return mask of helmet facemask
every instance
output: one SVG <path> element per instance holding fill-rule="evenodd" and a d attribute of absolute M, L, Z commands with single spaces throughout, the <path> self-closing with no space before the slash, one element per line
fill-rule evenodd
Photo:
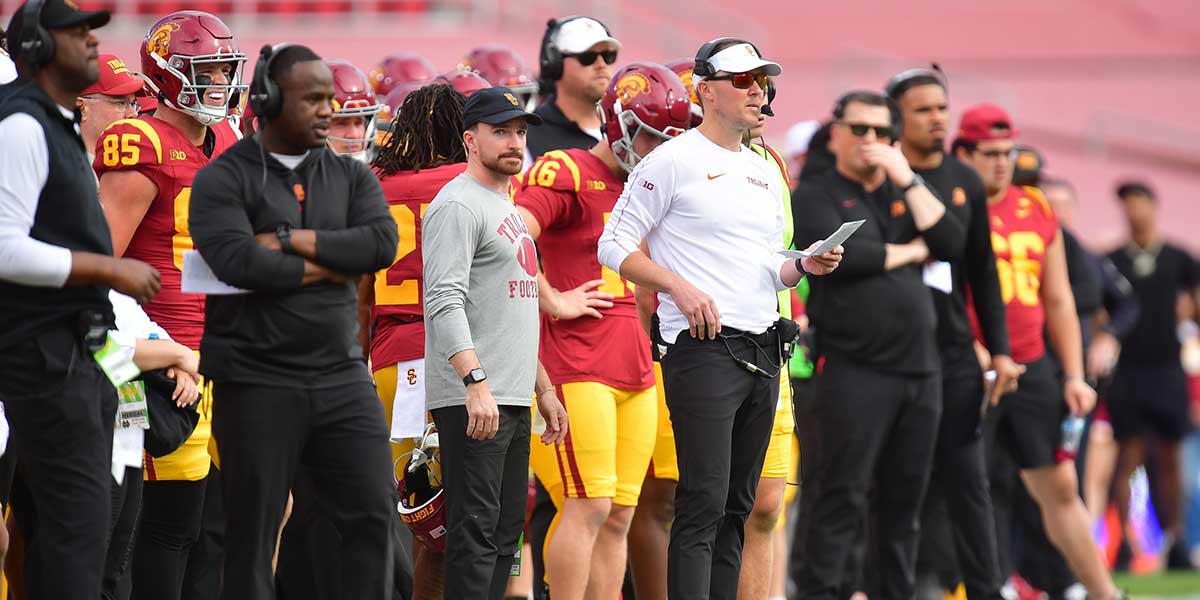
<path fill-rule="evenodd" d="M 633 109 L 624 109 L 619 98 L 615 101 L 613 112 L 616 116 L 621 133 L 620 138 L 611 144 L 611 149 L 618 162 L 627 172 L 631 172 L 634 168 L 644 157 L 636 152 L 634 142 L 639 134 L 651 135 L 665 141 L 684 133 L 685 129 L 674 126 L 670 126 L 661 131 L 645 123 L 636 113 Z M 601 119 L 605 118 L 602 110 Z"/>
<path fill-rule="evenodd" d="M 365 119 L 363 136 L 360 138 L 335 136 L 331 134 L 327 136 L 327 143 L 332 147 L 332 141 L 348 145 L 361 144 L 361 150 L 340 153 L 362 162 L 368 162 L 370 152 L 376 137 L 376 118 L 382 107 L 378 104 L 367 104 L 361 100 L 348 102 L 349 106 L 339 107 L 334 113 L 333 120 L 360 117 Z"/>
<path fill-rule="evenodd" d="M 148 86 L 172 108 L 187 113 L 205 126 L 213 126 L 229 118 L 250 86 L 242 83 L 242 73 L 246 55 L 240 52 L 220 52 L 220 53 L 191 56 L 173 55 L 165 59 L 157 53 L 149 54 L 162 70 L 179 79 L 182 88 L 176 98 L 167 97 L 152 79 L 147 78 Z M 233 64 L 228 83 L 222 85 L 197 80 L 207 76 L 196 74 L 197 66 L 214 63 Z M 225 102 L 220 106 L 213 106 L 203 102 L 204 98 L 214 92 L 219 92 Z"/>

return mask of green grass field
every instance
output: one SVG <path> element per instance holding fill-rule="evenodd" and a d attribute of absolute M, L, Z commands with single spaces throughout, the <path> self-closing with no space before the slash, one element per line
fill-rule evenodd
<path fill-rule="evenodd" d="M 1166 572 L 1161 574 L 1140 576 L 1125 574 L 1115 574 L 1114 578 L 1118 588 L 1127 591 L 1134 600 L 1142 600 L 1156 598 L 1178 600 L 1191 599 L 1200 600 L 1200 570 L 1189 572 Z"/>

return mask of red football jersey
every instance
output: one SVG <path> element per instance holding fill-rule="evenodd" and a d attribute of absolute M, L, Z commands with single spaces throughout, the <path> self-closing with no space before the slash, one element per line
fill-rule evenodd
<path fill-rule="evenodd" d="M 554 288 L 564 291 L 573 289 L 591 280 L 603 279 L 605 283 L 598 289 L 614 294 L 613 307 L 601 310 L 603 318 L 582 317 L 572 320 L 556 321 L 543 314 L 541 333 L 540 358 L 554 384 L 595 381 L 623 390 L 645 390 L 654 384 L 649 342 L 638 321 L 633 285 L 611 270 L 600 265 L 597 256 L 597 245 L 607 220 L 624 187 L 624 180 L 615 177 L 606 165 L 587 150 L 571 149 L 549 152 L 539 158 L 523 178 L 523 183 L 515 196 L 516 204 L 530 212 L 541 226 L 541 234 L 537 241 L 546 278 Z"/>
<path fill-rule="evenodd" d="M 467 163 L 457 163 L 414 172 L 406 171 L 382 178 L 381 183 L 392 215 L 398 226 L 399 236 L 396 258 L 391 266 L 375 274 L 374 301 L 370 311 L 373 328 L 370 351 L 372 368 L 376 370 L 404 361 L 423 357 L 425 341 L 423 318 L 423 265 L 421 253 L 421 221 L 429 205 L 437 194 L 449 181 L 465 171 Z"/>
<path fill-rule="evenodd" d="M 1040 359 L 1045 353 L 1044 331 L 1045 314 L 1040 292 L 1046 253 L 1057 235 L 1059 226 L 1055 215 L 1040 191 L 1034 187 L 1010 186 L 1004 199 L 988 207 L 992 244 L 996 259 L 1002 299 L 1005 304 L 1012 358 L 1019 363 L 1028 363 Z M 976 338 L 982 341 L 975 315 L 972 308 L 971 319 Z"/>
<path fill-rule="evenodd" d="M 146 262 L 161 273 L 161 290 L 145 308 L 148 315 L 165 329 L 175 341 L 195 350 L 199 349 L 204 323 L 204 295 L 182 293 L 180 289 L 184 252 L 193 248 L 188 222 L 191 187 L 196 173 L 222 152 L 238 141 L 239 137 L 226 120 L 210 128 L 215 140 L 209 157 L 202 147 L 195 146 L 174 126 L 147 114 L 137 118 L 116 121 L 103 132 L 97 143 L 93 168 L 100 179 L 109 171 L 135 170 L 148 178 L 157 186 L 158 192 L 131 239 L 124 256 Z"/>

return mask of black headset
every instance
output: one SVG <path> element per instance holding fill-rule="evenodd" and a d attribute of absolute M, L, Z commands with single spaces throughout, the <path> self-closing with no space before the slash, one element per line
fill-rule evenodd
<path fill-rule="evenodd" d="M 713 77 L 716 73 L 714 67 L 708 62 L 716 53 L 719 46 L 728 42 L 749 44 L 761 58 L 763 53 L 754 43 L 740 38 L 728 37 L 721 37 L 710 41 L 701 46 L 696 55 L 693 66 L 693 74 L 702 78 Z M 768 82 L 767 89 L 763 90 L 767 98 L 767 102 L 762 109 L 763 114 L 770 117 L 774 116 L 771 106 L 777 92 L 773 79 Z"/>
<path fill-rule="evenodd" d="M 36 70 L 42 66 L 52 62 L 55 52 L 54 40 L 50 33 L 40 22 L 41 13 L 45 4 L 44 0 L 28 0 L 22 11 L 22 27 L 18 33 L 18 43 L 14 55 Z"/>
<path fill-rule="evenodd" d="M 884 94 L 892 99 L 897 100 L 901 92 L 906 90 L 910 81 L 919 77 L 932 79 L 948 93 L 948 77 L 938 63 L 934 62 L 927 68 L 914 68 L 903 71 L 890 78 L 884 87 Z"/>
<path fill-rule="evenodd" d="M 762 53 L 754 43 L 740 38 L 728 37 L 722 37 L 711 40 L 703 45 L 697 52 L 693 67 L 693 73 L 697 76 L 705 78 L 716 75 L 716 71 L 712 65 L 708 62 L 716 53 L 716 49 L 723 44 L 728 42 L 749 44 L 761 58 Z"/>
<path fill-rule="evenodd" d="M 850 102 L 856 100 L 852 97 L 861 94 L 869 94 L 882 98 L 888 109 L 891 121 L 892 141 L 894 142 L 899 140 L 902 132 L 902 115 L 898 105 L 894 100 L 887 96 L 871 90 L 855 90 L 846 93 L 839 97 L 835 104 L 832 113 L 835 121 L 840 121 L 844 116 L 847 106 Z"/>
<path fill-rule="evenodd" d="M 608 37 L 612 37 L 611 32 L 604 23 L 595 18 L 579 15 L 557 19 L 551 19 L 547 21 L 547 27 L 542 40 L 539 55 L 539 79 L 554 81 L 560 80 L 562 76 L 564 55 L 556 45 L 554 40 L 563 25 L 571 21 L 583 18 L 588 18 L 600 24 Z"/>
<path fill-rule="evenodd" d="M 283 43 L 275 46 L 269 45 L 263 46 L 256 64 L 249 96 L 249 103 L 255 115 L 264 121 L 269 120 L 279 115 L 283 106 L 283 96 L 278 84 L 271 78 L 269 71 L 277 55 L 292 44 Z"/>

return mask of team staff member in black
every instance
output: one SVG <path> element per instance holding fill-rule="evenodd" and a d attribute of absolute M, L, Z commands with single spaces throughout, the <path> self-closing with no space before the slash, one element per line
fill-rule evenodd
<path fill-rule="evenodd" d="M 866 496 L 873 483 L 877 508 L 880 561 L 876 568 L 883 598 L 909 598 L 914 592 L 913 570 L 918 538 L 917 521 L 931 467 L 941 405 L 940 361 L 936 341 L 936 314 L 930 293 L 922 282 L 921 266 L 929 258 L 944 260 L 961 255 L 966 235 L 962 224 L 911 169 L 901 150 L 892 146 L 894 114 L 887 98 L 875 92 L 861 91 L 844 94 L 835 107 L 830 146 L 837 159 L 835 170 L 799 185 L 793 196 L 796 244 L 799 248 L 846 221 L 863 219 L 867 221 L 846 244 L 846 261 L 832 276 L 812 281 L 807 313 L 816 332 L 815 350 L 819 367 L 811 417 L 817 419 L 822 439 L 801 439 L 805 486 L 800 513 L 810 520 L 799 584 L 801 598 L 834 598 L 844 578 L 844 566 L 867 509 Z"/>
<path fill-rule="evenodd" d="M 1124 342 L 1107 398 L 1113 429 L 1120 448 L 1115 476 L 1118 506 L 1129 507 L 1129 477 L 1138 466 L 1146 461 L 1148 437 L 1156 473 L 1154 491 L 1168 546 L 1168 568 L 1193 568 L 1184 539 L 1179 442 L 1190 430 L 1186 377 L 1180 359 L 1180 342 L 1177 334 L 1178 314 L 1182 312 L 1183 319 L 1195 318 L 1195 291 L 1199 285 L 1195 263 L 1186 251 L 1164 240 L 1156 224 L 1158 204 L 1154 191 L 1144 182 L 1125 182 L 1116 191 L 1129 228 L 1130 241 L 1108 255 L 1120 272 L 1131 283 L 1142 308 L 1139 319 Z M 1185 311 L 1177 311 L 1177 303 L 1182 303 Z"/>
<path fill-rule="evenodd" d="M 98 79 L 97 39 L 91 30 L 109 22 L 109 12 L 83 12 L 61 0 L 33 1 L 20 7 L 7 27 L 20 79 L 0 88 L 0 223 L 0 371 L 0 394 L 11 429 L 9 452 L 15 454 L 34 506 L 22 507 L 26 549 L 26 590 L 31 598 L 95 600 L 100 594 L 110 509 L 110 465 L 117 392 L 93 359 L 113 322 L 109 286 L 146 303 L 159 289 L 159 274 L 143 262 L 113 258 L 111 240 L 73 109 L 76 97 Z"/>
<path fill-rule="evenodd" d="M 534 111 L 543 119 L 543 124 L 529 130 L 526 166 L 532 165 L 534 159 L 551 150 L 573 148 L 588 149 L 603 139 L 600 118 L 595 106 L 603 96 L 613 74 L 612 66 L 616 61 L 621 45 L 600 21 L 584 16 L 572 16 L 550 21 L 544 34 L 539 56 L 540 73 L 539 80 L 546 82 L 543 89 L 553 86 L 554 94 Z"/>
<path fill-rule="evenodd" d="M 331 70 L 307 47 L 288 44 L 275 52 L 265 46 L 255 73 L 250 100 L 263 125 L 260 134 L 235 144 L 196 176 L 191 202 L 190 227 L 196 247 L 220 280 L 251 292 L 245 295 L 209 296 L 201 355 L 201 372 L 213 382 L 213 429 L 221 455 L 227 534 L 222 599 L 263 600 L 275 598 L 271 559 L 289 488 L 301 465 L 311 476 L 342 539 L 340 585 L 346 598 L 386 598 L 391 591 L 393 567 L 390 520 L 397 518 L 387 426 L 357 340 L 357 296 L 353 278 L 387 267 L 395 257 L 398 235 L 377 179 L 366 165 L 326 149 L 334 92 Z"/>
<path fill-rule="evenodd" d="M 841 249 L 799 261 L 781 258 L 783 222 L 779 171 L 740 142 L 747 131 L 757 125 L 769 77 L 782 73 L 779 64 L 764 60 L 752 43 L 721 37 L 702 46 L 695 59 L 694 82 L 706 116 L 702 125 L 664 143 L 637 165 L 597 244 L 599 261 L 635 284 L 659 291 L 659 339 L 670 346 L 662 360 L 666 400 L 671 413 L 679 466 L 679 478 L 668 558 L 668 598 L 676 599 L 736 598 L 745 520 L 751 510 L 770 437 L 778 394 L 779 368 L 787 368 L 779 353 L 777 292 L 795 286 L 806 272 L 816 275 L 832 272 L 841 260 Z M 651 256 L 638 249 L 645 239 Z"/>
<path fill-rule="evenodd" d="M 1012 361 L 987 211 L 987 196 L 978 174 L 944 151 L 949 123 L 948 92 L 943 73 L 936 69 L 913 69 L 898 74 L 886 83 L 885 92 L 899 107 L 902 117 L 901 149 L 910 166 L 937 192 L 947 211 L 965 225 L 962 251 L 947 262 L 930 269 L 950 268 L 950 289 L 930 287 L 938 319 L 937 340 L 942 366 L 943 408 L 928 503 L 945 503 L 953 528 L 953 540 L 939 540 L 932 546 L 952 545 L 957 555 L 969 599 L 999 598 L 1004 578 L 1000 572 L 981 425 L 980 399 L 984 392 L 982 370 L 973 348 L 974 340 L 967 314 L 967 287 L 971 290 L 973 304 L 997 379 L 989 398 L 994 404 L 1003 392 L 1014 390 L 1023 368 Z M 923 528 L 923 536 L 940 528 Z"/>

